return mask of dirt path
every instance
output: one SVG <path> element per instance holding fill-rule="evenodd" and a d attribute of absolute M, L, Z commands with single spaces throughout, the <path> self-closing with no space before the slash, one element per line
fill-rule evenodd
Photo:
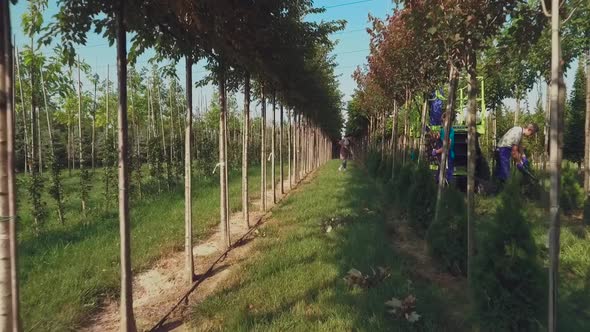
<path fill-rule="evenodd" d="M 409 271 L 413 278 L 435 284 L 444 291 L 449 302 L 455 304 L 448 308 L 451 319 L 457 327 L 465 327 L 465 313 L 468 312 L 469 299 L 467 290 L 468 286 L 467 280 L 462 277 L 457 277 L 439 269 L 434 261 L 429 255 L 427 251 L 427 244 L 425 240 L 418 237 L 405 221 L 390 216 L 388 219 L 388 226 L 391 227 L 391 233 L 392 245 L 396 251 L 405 256 L 411 258 L 413 265 Z"/>
<path fill-rule="evenodd" d="M 198 243 L 193 249 L 196 275 L 202 276 L 214 265 L 209 274 L 188 297 L 188 303 L 184 302 L 171 315 L 166 322 L 158 331 L 182 331 L 189 330 L 183 324 L 190 314 L 190 305 L 203 301 L 208 296 L 213 293 L 219 284 L 228 277 L 231 270 L 237 264 L 246 259 L 248 253 L 252 247 L 252 241 L 258 234 L 256 230 L 250 232 L 244 222 L 241 211 L 231 215 L 230 222 L 231 239 L 234 246 L 224 257 L 225 249 L 221 247 L 221 233 L 220 228 L 210 237 Z M 184 252 L 180 251 L 162 258 L 149 269 L 135 276 L 133 283 L 134 312 L 138 331 L 147 331 L 156 325 L 159 321 L 185 294 L 190 288 L 186 283 L 184 276 Z M 90 319 L 86 327 L 81 331 L 119 331 L 119 300 L 107 299 L 99 313 Z M 267 213 L 260 212 L 261 199 L 251 202 L 250 224 L 255 224 L 258 220 L 261 223 L 271 215 L 270 211 L 273 206 L 273 191 L 268 189 L 266 193 Z M 277 203 L 292 190 L 296 190 L 296 185 L 290 190 L 289 180 L 284 181 L 285 195 L 281 195 L 279 183 L 277 186 Z M 305 181 L 309 181 L 312 176 L 308 176 Z"/>

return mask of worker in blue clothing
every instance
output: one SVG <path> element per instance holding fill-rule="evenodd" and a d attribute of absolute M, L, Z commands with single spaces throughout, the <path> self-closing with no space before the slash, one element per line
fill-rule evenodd
<path fill-rule="evenodd" d="M 503 183 L 509 178 L 510 174 L 511 161 L 514 160 L 519 170 L 523 170 L 528 166 L 528 162 L 521 144 L 523 137 L 530 137 L 536 134 L 539 130 L 538 125 L 531 123 L 524 127 L 516 126 L 512 128 L 501 138 L 495 151 L 496 157 L 496 166 L 495 175 L 498 180 Z"/>
<path fill-rule="evenodd" d="M 451 181 L 454 171 L 455 149 L 455 133 L 453 127 L 451 126 L 449 137 L 450 141 L 449 152 L 447 160 L 446 176 L 445 176 L 447 183 Z M 443 142 L 445 135 L 444 127 L 442 127 L 440 131 L 438 148 L 432 150 L 432 156 L 438 156 L 442 155 L 443 149 Z M 442 121 L 443 125 L 446 121 L 447 115 L 449 113 L 444 113 Z M 439 172 L 436 172 L 436 180 L 438 183 Z M 439 170 L 440 172 L 440 165 Z"/>

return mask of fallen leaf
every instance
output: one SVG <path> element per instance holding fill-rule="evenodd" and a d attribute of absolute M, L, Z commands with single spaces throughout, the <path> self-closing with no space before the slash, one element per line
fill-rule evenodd
<path fill-rule="evenodd" d="M 422 317 L 414 311 L 410 315 L 406 315 L 406 318 L 409 322 L 414 323 L 418 321 Z"/>
<path fill-rule="evenodd" d="M 395 308 L 400 308 L 402 307 L 402 303 L 399 299 L 395 298 L 392 298 L 392 299 L 386 302 L 385 301 L 385 305 Z"/>

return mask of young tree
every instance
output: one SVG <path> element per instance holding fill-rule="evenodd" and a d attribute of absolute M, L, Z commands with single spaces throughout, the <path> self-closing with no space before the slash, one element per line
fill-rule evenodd
<path fill-rule="evenodd" d="M 18 293 L 13 293 L 14 290 L 18 291 L 18 274 L 12 269 L 16 269 L 16 240 L 15 236 L 16 194 L 14 182 L 14 157 L 13 152 L 14 142 L 12 92 L 12 53 L 9 4 L 6 0 L 0 6 L 0 93 L 0 217 L 2 221 L 0 225 L 1 244 L 0 257 L 0 329 L 7 331 L 19 328 L 18 313 Z"/>
<path fill-rule="evenodd" d="M 560 33 L 561 25 L 560 8 L 562 4 L 560 0 L 551 0 L 551 6 L 548 11 L 545 1 L 541 1 L 545 13 L 551 20 L 551 85 L 550 124 L 553 129 L 550 134 L 549 153 L 550 157 L 549 170 L 551 176 L 550 181 L 550 214 L 549 221 L 550 225 L 549 236 L 549 294 L 548 317 L 548 332 L 554 332 L 557 330 L 557 319 L 558 279 L 560 224 L 560 202 L 561 180 L 562 147 L 563 140 L 562 129 L 564 104 L 560 102 L 560 92 L 565 92 L 565 84 L 563 78 L 563 71 L 561 55 L 561 38 Z"/>
<path fill-rule="evenodd" d="M 185 261 L 186 277 L 188 285 L 192 285 L 194 277 L 193 246 L 192 241 L 192 171 L 192 158 L 191 154 L 192 150 L 191 144 L 192 126 L 192 59 L 187 56 L 186 59 L 186 94 L 187 104 L 185 134 Z"/>
<path fill-rule="evenodd" d="M 249 229 L 250 227 L 249 210 L 248 163 L 249 134 L 250 126 L 250 85 L 251 81 L 249 72 L 244 75 L 244 101 L 243 120 L 242 145 L 243 149 L 242 154 L 242 209 L 244 222 Z"/>
<path fill-rule="evenodd" d="M 227 108 L 225 68 L 221 63 L 218 69 L 218 82 L 220 111 L 219 122 L 219 165 L 220 187 L 220 219 L 222 235 L 221 242 L 223 247 L 227 249 L 231 248 L 231 242 L 229 224 L 229 209 L 227 195 L 228 197 L 227 168 Z"/>
<path fill-rule="evenodd" d="M 127 331 L 132 332 L 136 330 L 135 320 L 133 312 L 133 302 L 131 260 L 131 245 L 128 190 L 129 186 L 128 171 L 128 136 L 127 113 L 127 54 L 126 27 L 124 18 L 127 11 L 124 0 L 120 0 L 117 5 L 115 17 L 116 17 L 116 25 L 117 65 L 119 96 L 118 113 L 118 172 L 119 206 L 120 242 L 121 275 L 120 312 L 120 321 L 121 331 Z"/>

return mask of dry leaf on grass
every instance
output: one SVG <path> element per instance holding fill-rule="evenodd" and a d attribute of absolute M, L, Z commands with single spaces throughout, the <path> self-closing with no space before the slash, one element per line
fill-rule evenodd
<path fill-rule="evenodd" d="M 414 323 L 420 320 L 421 316 L 415 311 L 416 307 L 416 299 L 414 295 L 409 295 L 402 301 L 396 298 L 395 297 L 384 303 L 389 308 L 388 312 L 400 318 L 405 318 L 409 323 Z"/>

